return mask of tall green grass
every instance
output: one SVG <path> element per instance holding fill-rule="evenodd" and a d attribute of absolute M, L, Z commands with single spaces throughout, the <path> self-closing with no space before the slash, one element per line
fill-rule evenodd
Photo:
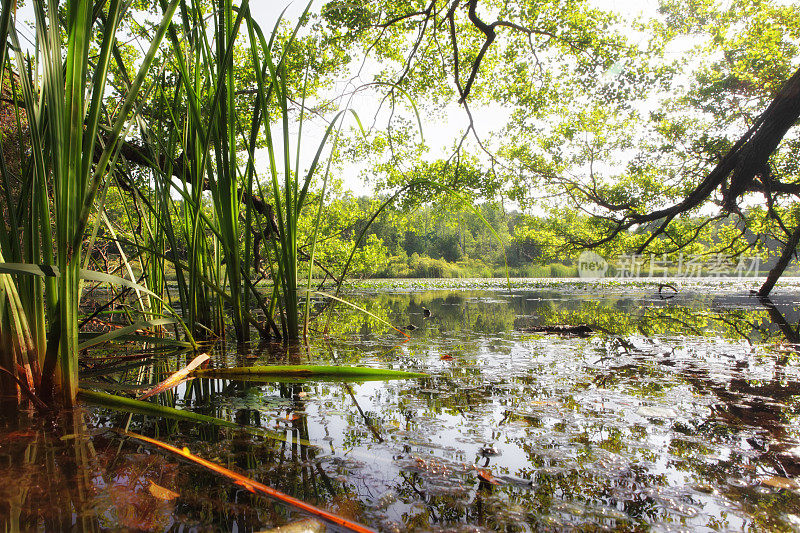
<path fill-rule="evenodd" d="M 274 206 L 277 232 L 272 241 L 273 251 L 277 265 L 275 292 L 280 304 L 280 317 L 284 335 L 289 339 L 295 340 L 300 338 L 300 289 L 298 245 L 300 236 L 299 231 L 302 210 L 309 207 L 309 190 L 314 178 L 329 137 L 334 133 L 344 111 L 340 111 L 329 124 L 305 173 L 301 174 L 300 163 L 305 105 L 305 86 L 302 93 L 294 150 L 291 145 L 292 133 L 290 126 L 288 79 L 290 75 L 283 61 L 275 64 L 272 59 L 269 45 L 260 34 L 256 39 L 257 26 L 252 23 L 249 27 L 251 38 L 251 50 L 255 64 L 259 56 L 263 59 L 262 68 L 256 68 L 256 77 L 259 88 L 259 101 L 265 124 L 264 130 L 269 161 L 269 178 Z M 328 174 L 326 170 L 314 225 L 318 228 L 322 214 L 322 204 Z M 269 123 L 274 116 L 281 127 L 280 141 L 276 143 Z M 309 268 L 313 269 L 313 250 L 317 241 L 315 228 Z M 283 164 L 279 166 L 276 153 L 279 149 Z M 311 282 L 308 276 L 306 291 Z M 291 46 L 293 35 L 286 46 Z"/>
<path fill-rule="evenodd" d="M 72 0 L 62 7 L 54 0 L 34 0 L 35 42 L 30 52 L 23 49 L 14 23 L 14 1 L 3 0 L 0 42 L 0 59 L 5 68 L 9 41 L 13 45 L 14 68 L 21 92 L 16 108 L 25 117 L 29 130 L 30 157 L 17 177 L 2 162 L 0 166 L 5 193 L 3 210 L 9 218 L 9 227 L 0 224 L 0 261 L 6 263 L 0 297 L 4 336 L 12 339 L 4 342 L 3 367 L 16 377 L 18 386 L 47 398 L 56 389 L 65 403 L 72 404 L 77 394 L 78 308 L 81 295 L 82 257 L 91 251 L 83 244 L 92 211 L 103 208 L 95 204 L 97 194 L 117 153 L 117 142 L 140 104 L 139 95 L 179 0 L 169 4 L 119 108 L 112 114 L 104 105 L 111 57 L 121 16 L 129 5 L 119 0 L 110 0 L 105 16 L 99 17 L 91 0 Z M 99 143 L 101 129 L 104 143 Z"/>
<path fill-rule="evenodd" d="M 244 279 L 249 273 L 248 253 L 243 253 L 240 241 L 249 239 L 240 226 L 241 205 L 240 198 L 241 181 L 237 133 L 239 129 L 234 98 L 234 46 L 246 8 L 246 4 L 235 13 L 230 0 L 222 0 L 213 4 L 210 16 L 213 31 L 207 31 L 207 15 L 199 2 L 181 3 L 179 17 L 182 39 L 175 28 L 170 28 L 169 37 L 178 71 L 178 81 L 165 106 L 169 118 L 150 134 L 151 150 L 171 163 L 165 168 L 157 168 L 155 178 L 162 192 L 156 217 L 164 229 L 177 277 L 179 294 L 184 317 L 194 328 L 195 336 L 224 335 L 226 315 L 231 317 L 236 337 L 243 342 L 249 338 L 248 291 Z M 185 264 L 175 255 L 182 246 L 188 251 Z M 173 180 L 175 157 L 180 164 L 177 181 Z M 210 192 L 211 210 L 206 206 L 206 189 Z M 173 193 L 180 195 L 179 203 L 172 198 Z M 245 218 L 249 217 L 249 208 L 245 206 Z M 176 209 L 178 217 L 169 216 Z M 166 137 L 167 143 L 158 142 Z"/>
<path fill-rule="evenodd" d="M 338 112 L 328 124 L 321 141 L 309 146 L 304 131 L 308 74 L 286 66 L 310 3 L 292 31 L 283 34 L 279 20 L 268 39 L 250 15 L 247 0 L 237 6 L 230 0 L 160 2 L 162 19 L 132 77 L 115 38 L 132 3 L 125 0 L 110 0 L 102 11 L 89 0 L 71 0 L 61 7 L 56 0 L 34 0 L 35 40 L 30 52 L 21 46 L 14 19 L 13 0 L 3 0 L 0 21 L 0 63 L 15 73 L 12 90 L 20 133 L 28 124 L 30 156 L 18 174 L 7 168 L 0 149 L 2 204 L 7 223 L 0 224 L 0 357 L 2 390 L 54 399 L 53 390 L 70 405 L 78 392 L 78 351 L 146 329 L 156 331 L 172 324 L 191 346 L 196 338 L 224 336 L 229 322 L 237 341 L 247 342 L 254 327 L 263 336 L 299 339 L 303 320 L 302 285 L 309 289 L 312 275 L 300 280 L 301 214 L 314 209 L 317 226 L 324 212 L 328 170 L 318 179 L 321 162 L 334 149 L 345 111 Z M 135 295 L 134 305 L 126 307 L 128 324 L 118 330 L 79 341 L 79 306 L 85 280 L 124 286 Z M 90 271 L 93 245 L 105 238 L 120 258 L 120 276 Z M 261 276 L 255 266 L 257 240 L 272 284 L 264 294 L 256 286 Z M 105 213 L 109 195 L 121 198 L 121 214 L 112 217 Z M 122 87 L 108 87 L 112 64 L 122 75 Z M 267 167 L 260 175 L 255 158 L 260 149 L 267 155 Z M 136 159 L 124 137 L 138 132 Z M 166 270 L 175 271 L 176 289 L 167 290 Z M 126 159 L 140 168 L 131 180 Z M 314 229 L 311 244 L 311 265 L 316 234 Z M 321 194 L 309 194 L 319 184 Z M 113 106 L 105 99 L 113 92 Z"/>
<path fill-rule="evenodd" d="M 280 18 L 268 38 L 250 15 L 247 0 L 237 7 L 229 0 L 218 0 L 208 5 L 201 2 L 182 2 L 176 12 L 176 24 L 167 28 L 175 82 L 160 84 L 154 92 L 158 113 L 140 119 L 148 161 L 137 161 L 148 166 L 155 193 L 143 206 L 151 221 L 146 232 L 137 227 L 126 242 L 161 267 L 147 270 L 146 277 L 151 288 L 164 288 L 162 275 L 165 260 L 174 268 L 181 315 L 197 337 L 225 336 L 228 322 L 237 341 L 247 342 L 254 327 L 263 335 L 295 340 L 300 337 L 302 283 L 299 273 L 300 220 L 304 209 L 315 209 L 317 224 L 322 216 L 328 172 L 322 176 L 321 194 L 309 195 L 331 138 L 337 136 L 343 115 L 341 111 L 330 121 L 321 141 L 310 146 L 304 136 L 306 83 L 309 73 L 288 68 L 287 61 L 310 3 L 292 31 L 282 35 Z M 255 285 L 263 277 L 256 267 L 259 257 L 273 284 L 266 297 Z M 260 174 L 255 159 L 259 150 L 266 154 L 267 164 Z M 302 161 L 309 151 L 311 161 Z"/>
<path fill-rule="evenodd" d="M 218 335 L 225 335 L 224 317 L 230 317 L 236 340 L 246 343 L 254 326 L 263 334 L 293 339 L 299 338 L 298 226 L 302 209 L 311 208 L 308 194 L 328 139 L 341 113 L 330 124 L 305 174 L 300 172 L 301 155 L 306 145 L 302 135 L 305 109 L 304 89 L 297 118 L 291 114 L 291 89 L 303 73 L 288 71 L 284 59 L 294 42 L 301 23 L 280 44 L 277 39 L 280 19 L 268 39 L 251 17 L 247 1 L 236 7 L 228 0 L 218 0 L 206 11 L 199 2 L 183 4 L 179 10 L 180 31 L 171 27 L 169 35 L 179 79 L 170 97 L 169 124 L 153 132 L 151 150 L 167 161 L 180 161 L 182 165 L 176 181 L 170 166 L 156 170 L 161 187 L 180 198 L 167 200 L 180 217 L 160 216 L 175 270 L 184 318 L 196 327 L 196 335 L 205 331 Z M 262 258 L 265 254 L 273 283 L 270 297 L 265 297 L 254 287 L 259 276 L 254 267 L 257 238 Z M 266 150 L 268 161 L 266 176 L 260 176 L 254 163 L 258 149 Z M 254 84 L 243 88 L 239 81 L 243 69 L 251 68 Z M 269 327 L 274 314 L 278 314 L 281 327 Z M 180 247 L 186 250 L 185 262 L 174 254 Z M 242 124 L 240 116 L 250 114 L 249 124 Z M 237 64 L 245 54 L 250 65 Z M 265 325 L 255 317 L 265 315 Z"/>

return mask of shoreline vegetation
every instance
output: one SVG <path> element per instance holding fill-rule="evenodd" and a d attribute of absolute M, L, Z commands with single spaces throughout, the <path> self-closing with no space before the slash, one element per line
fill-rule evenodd
<path fill-rule="evenodd" d="M 652 296 L 659 299 L 659 287 L 670 286 L 678 291 L 662 291 L 663 300 L 690 295 L 710 295 L 723 294 L 751 299 L 754 305 L 762 305 L 754 293 L 761 282 L 758 278 L 721 277 L 717 278 L 653 278 L 625 279 L 609 278 L 595 279 L 573 278 L 513 278 L 497 277 L 493 278 L 378 278 L 349 280 L 343 287 L 343 291 L 352 294 L 383 292 L 419 292 L 455 290 L 472 291 L 490 290 L 508 293 L 509 287 L 514 291 L 556 291 L 560 293 L 588 296 L 607 293 Z M 784 276 L 776 288 L 775 301 L 791 298 L 800 291 L 800 276 Z"/>
<path fill-rule="evenodd" d="M 551 227 L 553 218 L 505 210 L 499 202 L 485 202 L 471 208 L 441 198 L 430 204 L 412 206 L 386 205 L 387 197 L 356 197 L 346 192 L 332 190 L 326 207 L 327 216 L 319 221 L 315 210 L 306 210 L 297 221 L 297 279 L 307 280 L 313 243 L 314 281 L 340 279 L 346 265 L 346 278 L 506 278 L 580 278 L 579 266 L 582 250 L 569 247 Z M 738 267 L 746 277 L 766 278 L 777 259 L 780 242 L 767 240 L 764 250 L 747 252 L 732 258 L 717 253 L 714 238 L 702 238 L 678 252 L 637 254 L 619 247 L 607 247 L 593 251 L 608 264 L 601 277 L 623 278 L 650 277 L 700 277 L 737 276 Z M 111 240 L 101 241 L 96 245 L 97 262 L 105 271 L 120 273 L 128 267 L 121 261 L 119 250 L 131 257 L 137 254 L 136 237 L 120 218 L 124 213 L 120 192 L 113 188 L 109 191 L 107 213 L 114 226 L 120 228 L 116 236 L 123 243 L 117 247 Z M 190 250 L 177 240 L 173 252 L 179 263 L 189 261 Z M 166 280 L 176 281 L 175 264 L 166 260 L 162 266 Z M 794 259 L 785 270 L 787 277 L 800 274 L 798 262 Z M 259 286 L 270 282 L 275 270 L 264 270 Z M 727 223 L 718 223 L 716 234 L 733 230 Z M 223 280 L 228 265 L 223 260 L 218 267 Z M 130 266 L 137 278 L 142 276 L 135 261 Z M 258 246 L 252 254 L 259 257 Z"/>
<path fill-rule="evenodd" d="M 601 277 L 581 276 L 577 262 L 536 264 L 509 266 L 507 271 L 503 264 L 487 264 L 477 260 L 467 260 L 455 262 L 416 254 L 411 257 L 387 257 L 384 265 L 373 269 L 362 267 L 353 275 L 342 281 L 343 285 L 373 280 L 466 279 L 507 279 L 506 273 L 511 280 L 525 279 L 564 280 L 576 279 L 588 284 L 595 282 L 651 282 L 685 280 L 707 280 L 714 279 L 751 281 L 759 284 L 770 271 L 766 268 L 749 271 L 740 275 L 732 270 L 726 273 L 700 272 L 695 275 L 687 275 L 676 267 L 660 270 L 651 274 L 648 270 L 646 262 L 636 276 L 627 271 L 623 272 L 618 266 L 610 265 L 608 269 Z M 329 285 L 333 281 L 316 270 L 312 280 L 312 285 Z M 782 276 L 781 280 L 800 277 L 800 268 L 792 267 Z M 164 272 L 165 282 L 172 283 L 176 282 L 176 272 L 167 267 Z M 264 279 L 253 285 L 260 287 L 271 286 L 270 279 Z M 303 277 L 307 277 L 307 269 L 298 270 Z M 134 275 L 140 274 L 133 268 Z"/>

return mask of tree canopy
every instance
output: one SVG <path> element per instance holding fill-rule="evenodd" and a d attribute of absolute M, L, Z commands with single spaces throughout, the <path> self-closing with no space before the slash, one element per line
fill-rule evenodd
<path fill-rule="evenodd" d="M 603 3 L 436 1 L 425 2 L 328 2 L 321 7 L 314 28 L 320 43 L 345 52 L 342 56 L 353 92 L 370 91 L 385 109 L 374 113 L 386 121 L 386 128 L 374 133 L 368 142 L 355 141 L 347 148 L 347 161 L 364 160 L 367 174 L 380 190 L 389 190 L 420 176 L 471 192 L 477 198 L 510 200 L 528 210 L 551 213 L 568 247 L 600 247 L 607 250 L 678 253 L 719 228 L 718 222 L 735 229 L 719 240 L 715 251 L 737 256 L 764 253 L 783 243 L 780 265 L 789 261 L 800 234 L 796 204 L 799 182 L 796 154 L 800 137 L 793 128 L 799 115 L 800 11 L 797 5 L 767 0 L 726 2 L 663 1 L 655 11 L 635 17 L 603 8 Z M 465 125 L 451 135 L 451 144 L 436 153 L 415 135 L 414 113 L 424 116 L 423 124 L 437 121 Z M 761 291 L 766 295 L 782 269 L 778 265 Z M 565 209 L 584 214 L 588 223 L 576 225 Z"/>

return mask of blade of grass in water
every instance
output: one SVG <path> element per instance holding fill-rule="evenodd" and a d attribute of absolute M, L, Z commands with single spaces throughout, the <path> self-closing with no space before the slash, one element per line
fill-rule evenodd
<path fill-rule="evenodd" d="M 198 369 L 193 372 L 193 376 L 204 377 L 211 377 L 229 379 L 242 376 L 265 377 L 311 378 L 315 379 L 326 378 L 346 378 L 368 380 L 406 379 L 428 377 L 429 374 L 378 368 L 341 366 L 307 365 L 268 365 L 260 366 L 208 369 Z"/>
<path fill-rule="evenodd" d="M 288 441 L 287 437 L 280 433 L 256 427 L 237 424 L 233 422 L 196 413 L 190 411 L 182 410 L 116 395 L 82 389 L 78 389 L 78 399 L 106 408 L 117 409 L 132 413 L 209 424 L 216 426 L 243 430 L 251 434 L 269 438 L 284 442 Z M 302 445 L 312 446 L 308 440 L 295 441 Z"/>

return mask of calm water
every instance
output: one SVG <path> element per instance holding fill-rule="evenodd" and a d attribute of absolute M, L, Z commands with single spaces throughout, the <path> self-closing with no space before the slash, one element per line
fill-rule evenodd
<path fill-rule="evenodd" d="M 800 293 L 784 292 L 772 308 L 763 307 L 740 286 L 700 285 L 663 301 L 652 288 L 605 286 L 598 290 L 566 283 L 541 287 L 426 290 L 421 286 L 381 286 L 349 296 L 372 313 L 399 326 L 414 325 L 408 340 L 371 318 L 337 307 L 331 312 L 318 301 L 315 339 L 310 347 L 257 346 L 214 353 L 215 365 L 238 365 L 298 362 L 365 365 L 428 372 L 429 378 L 402 381 L 347 383 L 332 381 L 261 383 L 196 379 L 158 398 L 159 403 L 281 432 L 288 442 L 278 442 L 232 429 L 159 419 L 89 406 L 56 420 L 33 423 L 27 418 L 4 415 L 0 437 L 0 515 L 9 530 L 215 530 L 260 531 L 301 518 L 298 513 L 151 446 L 123 438 L 111 429 L 125 427 L 182 447 L 282 491 L 382 531 L 579 530 L 800 530 L 800 358 L 796 349 Z M 123 389 L 153 383 L 185 357 L 109 365 L 106 360 L 86 360 L 87 386 Z M 599 333 L 586 338 L 525 333 L 530 326 L 590 323 Z"/>

